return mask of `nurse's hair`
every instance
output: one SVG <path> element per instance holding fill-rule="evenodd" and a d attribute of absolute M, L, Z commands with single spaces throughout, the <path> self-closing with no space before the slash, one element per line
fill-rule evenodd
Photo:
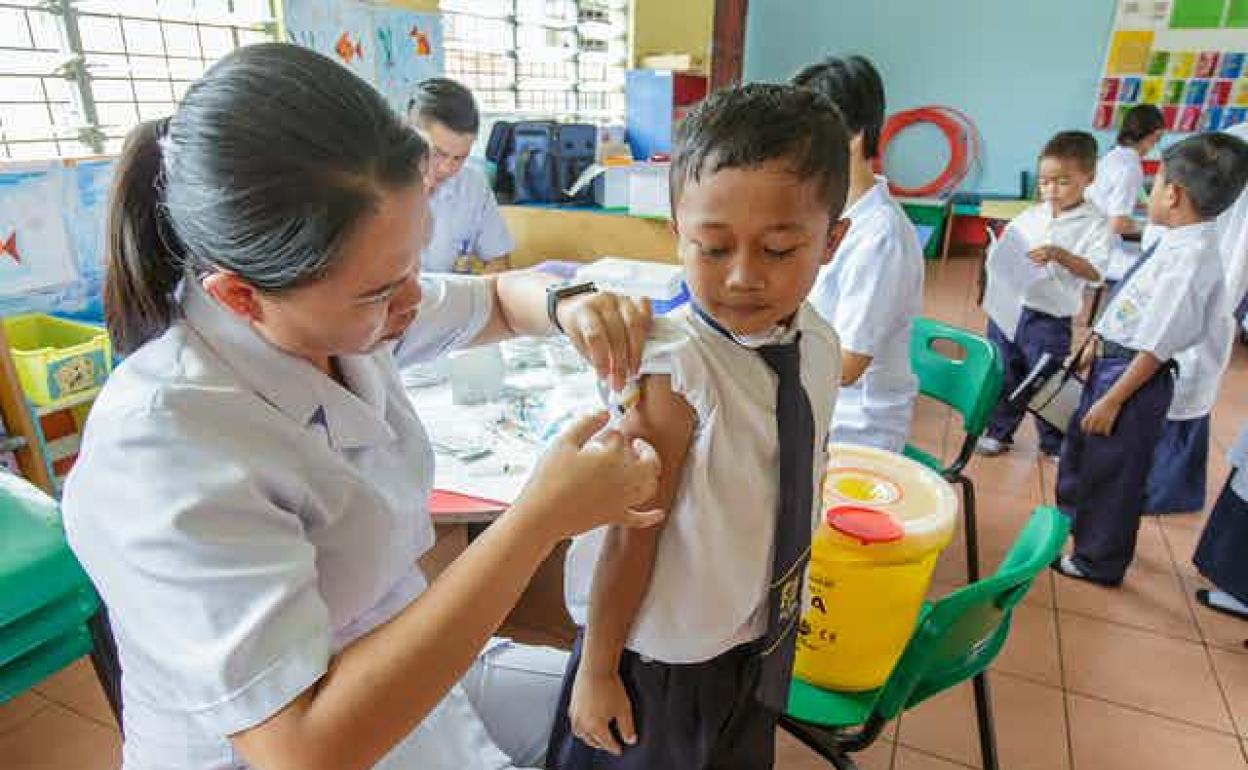
<path fill-rule="evenodd" d="M 838 107 L 851 134 L 861 134 L 863 138 L 863 150 L 867 159 L 878 158 L 880 137 L 885 118 L 885 93 L 882 78 L 869 59 L 856 55 L 845 58 L 830 57 L 806 67 L 796 74 L 791 81 L 795 85 L 815 90 L 829 99 Z"/>
<path fill-rule="evenodd" d="M 1117 134 L 1117 143 L 1126 146 L 1133 146 L 1165 127 L 1165 120 L 1161 109 L 1151 104 L 1139 104 L 1128 110 L 1124 117 L 1122 125 Z"/>
<path fill-rule="evenodd" d="M 673 214 L 686 185 L 725 169 L 755 169 L 770 161 L 783 161 L 798 181 L 815 183 L 835 221 L 846 202 L 849 176 L 848 130 L 836 106 L 821 94 L 811 89 L 788 85 L 754 83 L 713 93 L 690 112 L 681 122 L 678 128 L 670 171 L 671 203 Z"/>
<path fill-rule="evenodd" d="M 276 293 L 306 285 L 324 276 L 333 265 L 342 244 L 362 218 L 375 210 L 386 193 L 421 182 L 427 146 L 371 86 L 334 61 L 299 46 L 268 43 L 239 49 L 220 60 L 190 89 L 172 117 L 139 125 L 128 135 L 115 177 L 108 211 L 104 308 L 115 349 L 127 354 L 166 330 L 178 315 L 177 286 L 184 277 L 230 271 L 261 291 Z"/>
<path fill-rule="evenodd" d="M 1223 133 L 1207 133 L 1190 137 L 1167 148 L 1162 157 L 1165 181 L 1183 189 L 1197 212 L 1204 219 L 1211 220 L 1220 215 L 1236 201 L 1248 180 L 1248 144 L 1237 137 Z"/>

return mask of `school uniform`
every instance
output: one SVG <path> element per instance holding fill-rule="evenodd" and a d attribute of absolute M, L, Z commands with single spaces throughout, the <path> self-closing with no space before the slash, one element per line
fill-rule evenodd
<path fill-rule="evenodd" d="M 427 584 L 415 561 L 435 543 L 426 504 L 435 472 L 429 440 L 401 385 L 391 348 L 339 358 L 344 387 L 308 363 L 277 350 L 190 281 L 182 287 L 181 317 L 167 332 L 129 356 L 110 377 L 87 422 L 81 452 L 65 489 L 63 507 L 68 540 L 109 608 L 123 671 L 124 770 L 235 770 L 245 766 L 226 736 L 260 725 L 323 677 L 334 654 L 400 612 L 423 592 Z M 541 763 L 565 655 L 497 640 L 420 725 L 375 766 L 387 770 L 494 770 Z M 491 315 L 491 293 L 485 282 L 468 278 L 424 279 L 419 319 L 398 347 L 406 360 L 426 359 L 466 343 L 484 327 Z"/>
<path fill-rule="evenodd" d="M 468 256 L 477 257 L 487 262 L 505 256 L 514 250 L 514 242 L 508 230 L 495 197 L 483 173 L 471 164 L 465 164 L 456 174 L 439 185 L 430 196 L 429 202 L 432 218 L 432 229 L 429 241 L 422 256 L 422 270 L 427 273 L 447 273 L 455 271 L 460 258 Z"/>
<path fill-rule="evenodd" d="M 1130 147 L 1116 146 L 1098 161 L 1094 182 L 1086 190 L 1086 197 L 1109 218 L 1131 217 L 1144 190 L 1145 176 L 1142 159 L 1138 152 Z M 1120 280 L 1130 266 L 1141 255 L 1140 245 L 1127 242 L 1118 234 L 1111 234 L 1111 250 L 1104 277 L 1111 284 Z"/>
<path fill-rule="evenodd" d="M 1209 335 L 1221 316 L 1223 288 L 1213 223 L 1204 223 L 1167 231 L 1124 278 L 1095 328 L 1104 349 L 1093 365 L 1063 445 L 1057 480 L 1057 501 L 1062 510 L 1073 517 L 1074 562 L 1083 573 L 1096 582 L 1120 584 L 1133 557 L 1140 516 L 1144 513 L 1146 486 L 1153 458 L 1175 390 L 1171 367 L 1165 365 L 1123 405 L 1110 436 L 1086 436 L 1079 425 L 1088 411 L 1117 382 L 1138 352 L 1147 352 L 1167 364 Z"/>
<path fill-rule="evenodd" d="M 923 254 L 914 228 L 902 209 L 889 194 L 887 180 L 878 176 L 876 184 L 842 214 L 851 224 L 831 263 L 822 268 L 809 299 L 812 306 L 835 328 L 844 349 L 873 358 L 857 382 L 840 390 L 832 423 L 832 440 L 841 443 L 863 444 L 901 453 L 909 436 L 918 382 L 910 367 L 909 342 L 913 319 L 921 313 L 924 272 Z"/>
<path fill-rule="evenodd" d="M 762 353 L 723 334 L 694 309 L 682 310 L 673 321 L 683 339 L 663 346 L 661 355 L 646 352 L 641 372 L 669 376 L 672 389 L 688 403 L 696 416 L 693 440 L 685 459 L 680 487 L 659 540 L 649 586 L 627 638 L 619 669 L 636 714 L 639 742 L 617 758 L 588 747 L 572 736 L 566 712 L 579 658 L 579 645 L 573 652 L 548 756 L 548 766 L 559 770 L 669 768 L 771 768 L 778 704 L 764 705 L 762 697 L 769 660 L 767 639 L 780 609 L 788 614 L 788 655 L 779 702 L 786 701 L 805 560 L 820 507 L 818 489 L 826 458 L 825 447 L 839 375 L 839 348 L 835 333 L 810 307 L 802 307 L 787 334 L 779 340 L 800 349 L 800 381 L 810 406 L 806 469 L 798 468 L 796 477 L 808 479 L 806 510 L 792 511 L 803 542 L 795 545 L 803 566 L 785 578 L 794 591 L 784 594 L 788 609 L 777 606 L 774 556 L 781 550 L 779 518 L 787 499 L 802 483 L 779 484 L 795 445 L 777 440 L 783 428 L 776 415 L 790 404 L 777 388 L 777 377 Z M 565 593 L 569 614 L 577 626 L 586 626 L 593 576 L 605 533 L 601 529 L 576 538 L 567 556 Z"/>
<path fill-rule="evenodd" d="M 1230 474 L 1203 530 L 1193 558 L 1193 563 L 1212 584 L 1242 602 L 1248 603 L 1248 427 L 1240 433 L 1228 456 Z"/>
<path fill-rule="evenodd" d="M 1086 282 L 1054 262 L 1043 267 L 1042 276 L 1030 285 L 1022 299 L 1022 312 L 1017 327 L 1009 334 L 990 318 L 987 335 L 1001 353 L 1005 371 L 1001 398 L 990 419 L 985 435 L 1008 445 L 1026 413 L 1025 407 L 1010 402 L 1007 398 L 1036 366 L 1044 354 L 1049 354 L 1054 369 L 1070 354 L 1073 316 L 1081 309 Z M 1085 201 L 1072 209 L 1055 215 L 1047 202 L 1036 205 L 1023 212 L 1010 223 L 1032 249 L 1045 245 L 1056 245 L 1088 261 L 1103 275 L 1109 258 L 1110 234 L 1106 217 L 1092 204 Z M 1061 450 L 1062 434 L 1038 419 L 1036 423 L 1042 452 L 1053 456 Z M 988 267 L 988 281 L 993 281 L 991 260 Z"/>
<path fill-rule="evenodd" d="M 1226 270 L 1227 292 L 1232 307 L 1238 308 L 1242 303 L 1248 303 L 1248 188 L 1245 188 L 1232 206 L 1218 218 L 1219 243 Z M 1248 123 L 1242 123 L 1228 129 L 1227 133 L 1248 142 Z"/>

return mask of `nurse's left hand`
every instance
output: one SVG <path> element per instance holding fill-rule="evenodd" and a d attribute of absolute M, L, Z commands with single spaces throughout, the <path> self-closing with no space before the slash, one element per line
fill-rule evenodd
<path fill-rule="evenodd" d="M 649 299 L 627 297 L 604 292 L 597 292 L 568 298 L 560 303 L 556 311 L 561 325 L 573 345 L 592 365 L 599 379 L 607 381 L 614 391 L 620 391 L 638 371 L 645 342 L 650 329 L 652 317 Z"/>
<path fill-rule="evenodd" d="M 1122 405 L 1110 399 L 1102 397 L 1091 407 L 1082 420 L 1080 426 L 1085 435 L 1094 435 L 1107 436 L 1111 435 Z"/>

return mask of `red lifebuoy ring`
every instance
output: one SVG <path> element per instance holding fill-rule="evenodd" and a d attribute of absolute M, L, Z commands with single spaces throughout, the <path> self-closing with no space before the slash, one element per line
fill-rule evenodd
<path fill-rule="evenodd" d="M 877 174 L 882 168 L 884 155 L 889 144 L 899 133 L 916 124 L 929 123 L 937 127 L 947 140 L 950 150 L 950 159 L 948 165 L 938 176 L 927 183 L 916 187 L 905 187 L 890 182 L 890 189 L 896 195 L 903 197 L 931 197 L 953 192 L 966 178 L 970 171 L 972 164 L 978 160 L 980 144 L 978 131 L 967 115 L 953 108 L 941 106 L 925 106 L 894 114 L 887 119 L 881 133 L 879 154 L 874 163 Z"/>

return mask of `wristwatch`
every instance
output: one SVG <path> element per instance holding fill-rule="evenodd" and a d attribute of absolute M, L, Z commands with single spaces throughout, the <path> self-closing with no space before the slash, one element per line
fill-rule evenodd
<path fill-rule="evenodd" d="M 587 282 L 557 284 L 547 287 L 546 307 L 548 318 L 560 333 L 566 333 L 557 317 L 557 308 L 559 303 L 567 298 L 597 291 L 595 283 Z"/>

